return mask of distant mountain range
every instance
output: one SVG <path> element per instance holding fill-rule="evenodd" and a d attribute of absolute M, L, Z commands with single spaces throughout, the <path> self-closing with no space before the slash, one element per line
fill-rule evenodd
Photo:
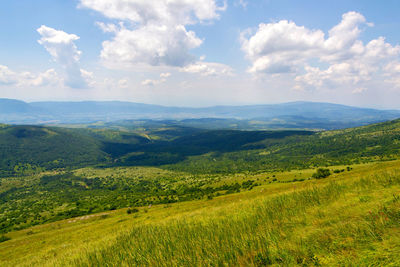
<path fill-rule="evenodd" d="M 185 125 L 216 128 L 221 125 L 225 128 L 245 128 L 251 125 L 261 129 L 286 128 L 333 129 L 359 126 L 379 122 L 400 118 L 400 110 L 381 110 L 366 108 L 361 108 L 329 103 L 305 102 L 294 102 L 279 104 L 236 106 L 219 106 L 200 108 L 174 107 L 117 101 L 93 101 L 71 102 L 33 102 L 29 103 L 12 99 L 0 99 L 0 123 L 17 124 L 66 124 L 81 123 L 88 124 L 101 121 L 106 123 L 129 120 L 173 120 Z"/>

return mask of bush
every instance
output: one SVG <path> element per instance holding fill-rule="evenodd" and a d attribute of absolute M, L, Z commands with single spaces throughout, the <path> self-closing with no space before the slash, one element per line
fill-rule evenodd
<path fill-rule="evenodd" d="M 340 173 L 346 171 L 343 169 L 336 169 L 332 172 L 336 173 Z"/>
<path fill-rule="evenodd" d="M 318 179 L 326 178 L 327 177 L 331 175 L 331 173 L 329 169 L 325 168 L 321 168 L 317 169 L 316 173 L 313 174 L 312 177 Z"/>
<path fill-rule="evenodd" d="M 269 255 L 264 255 L 260 253 L 259 253 L 255 256 L 255 260 L 256 266 L 267 266 L 272 264 L 273 263 L 272 260 Z"/>
<path fill-rule="evenodd" d="M 128 208 L 127 210 L 127 214 L 130 214 L 139 212 L 140 211 L 136 208 Z"/>
<path fill-rule="evenodd" d="M 10 240 L 11 238 L 8 237 L 4 235 L 1 235 L 0 238 L 0 243 L 3 242 Z"/>

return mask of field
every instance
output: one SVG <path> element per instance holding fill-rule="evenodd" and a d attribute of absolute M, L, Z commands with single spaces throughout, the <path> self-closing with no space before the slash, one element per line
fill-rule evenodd
<path fill-rule="evenodd" d="M 241 182 L 251 179 L 261 185 L 235 193 L 196 200 L 139 207 L 128 215 L 127 209 L 122 209 L 77 217 L 7 233 L 9 240 L 0 243 L 0 266 L 130 266 L 134 265 L 149 266 L 250 266 L 283 265 L 316 266 L 399 266 L 400 240 L 400 161 L 388 161 L 384 162 L 353 165 L 351 170 L 333 174 L 323 179 L 306 179 L 302 181 L 293 181 L 295 177 L 300 179 L 311 176 L 315 169 L 285 172 L 252 174 L 252 176 L 228 175 L 212 184 Z M 346 166 L 335 166 L 330 169 L 341 169 Z M 90 173 L 86 168 L 76 171 Z"/>
<path fill-rule="evenodd" d="M 331 131 L 288 130 L 266 131 L 210 130 L 177 125 L 143 124 L 138 126 L 130 122 L 117 126 L 93 128 L 82 125 L 70 128 L 37 126 L 1 126 L 0 134 L 0 266 L 294 266 L 399 266 L 400 240 L 400 119 L 361 127 Z"/>

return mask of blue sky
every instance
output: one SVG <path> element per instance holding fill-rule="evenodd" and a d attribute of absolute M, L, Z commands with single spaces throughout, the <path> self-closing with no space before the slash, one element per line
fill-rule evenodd
<path fill-rule="evenodd" d="M 121 100 L 168 105 L 189 106 L 230 105 L 274 103 L 302 100 L 330 102 L 361 106 L 385 108 L 400 108 L 400 42 L 399 1 L 345 1 L 233 0 L 225 2 L 217 0 L 176 0 L 172 1 L 112 0 L 36 0 L 3 0 L 0 9 L 0 97 L 15 98 L 28 101 L 45 100 Z"/>

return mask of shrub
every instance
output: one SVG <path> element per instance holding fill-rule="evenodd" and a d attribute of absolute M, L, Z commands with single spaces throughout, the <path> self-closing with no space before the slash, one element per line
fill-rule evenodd
<path fill-rule="evenodd" d="M 136 208 L 128 208 L 127 210 L 127 214 L 130 214 L 139 212 L 140 211 Z"/>
<path fill-rule="evenodd" d="M 4 235 L 1 235 L 0 238 L 0 243 L 3 242 L 10 240 L 11 238 Z"/>
<path fill-rule="evenodd" d="M 321 168 L 317 169 L 316 173 L 313 174 L 312 177 L 318 179 L 326 178 L 327 177 L 331 175 L 331 173 L 329 169 L 325 168 Z"/>
<path fill-rule="evenodd" d="M 273 263 L 272 260 L 269 255 L 264 255 L 260 253 L 259 253 L 255 256 L 255 260 L 256 266 L 267 266 L 272 264 Z"/>

